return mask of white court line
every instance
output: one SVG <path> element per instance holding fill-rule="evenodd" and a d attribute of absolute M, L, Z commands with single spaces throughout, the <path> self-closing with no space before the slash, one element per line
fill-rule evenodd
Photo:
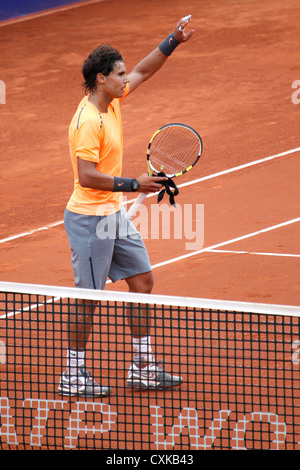
<path fill-rule="evenodd" d="M 257 160 L 231 168 L 227 170 L 226 170 L 194 180 L 191 182 L 184 183 L 180 185 L 178 185 L 178 188 L 188 186 L 191 184 L 196 184 L 203 181 L 220 176 L 221 176 L 250 167 L 256 165 L 270 161 L 278 158 L 296 153 L 300 151 L 300 147 L 294 149 L 277 154 Z"/>
<path fill-rule="evenodd" d="M 57 221 L 59 222 L 52 223 L 43 227 L 42 227 L 26 232 L 13 236 L 5 238 L 0 240 L 0 243 L 4 243 L 10 241 L 27 236 L 31 235 L 38 232 L 61 225 L 64 222 L 62 221 Z"/>
<path fill-rule="evenodd" d="M 152 269 L 154 269 L 186 259 L 205 252 L 209 252 L 218 251 L 217 248 L 239 241 L 256 236 L 257 235 L 271 231 L 284 226 L 290 225 L 294 223 L 300 222 L 300 217 L 293 219 L 260 230 L 232 239 L 195 251 L 163 262 L 158 263 L 152 266 Z M 0 316 L 0 319 L 5 318 L 19 314 L 22 311 L 12 311 L 7 314 Z M 37 304 L 30 307 L 24 309 L 23 311 L 35 308 L 43 304 Z M 106 284 L 109 284 L 113 281 L 107 280 Z M 50 300 L 47 302 L 51 302 L 51 298 Z"/>
<path fill-rule="evenodd" d="M 202 253 L 211 251 L 230 244 L 243 240 L 274 230 L 295 223 L 300 222 L 300 217 L 292 219 L 257 231 L 231 239 L 225 241 L 193 252 L 188 253 L 172 259 L 161 262 L 152 266 L 152 269 L 160 267 L 195 256 Z"/>
<path fill-rule="evenodd" d="M 212 249 L 211 249 L 209 252 L 217 253 L 246 254 L 262 256 L 282 257 L 300 258 L 300 254 L 277 253 L 269 252 L 253 252 L 249 251 L 233 250 Z"/>
<path fill-rule="evenodd" d="M 33 310 L 37 309 L 42 306 L 49 303 L 56 302 L 60 300 L 60 297 L 56 297 L 49 299 L 42 303 L 30 305 L 28 307 L 24 307 L 22 310 L 12 311 L 3 315 L 0 316 L 0 319 L 6 319 L 24 312 Z"/>
<path fill-rule="evenodd" d="M 10 26 L 15 24 L 32 20 L 42 17 L 51 15 L 57 13 L 77 8 L 88 5 L 105 1 L 106 0 L 89 0 L 85 1 L 77 2 L 76 3 L 64 6 L 52 8 L 39 12 L 27 14 L 23 16 L 15 18 L 4 20 L 0 22 L 0 27 Z"/>
<path fill-rule="evenodd" d="M 285 156 L 290 155 L 296 153 L 300 151 L 300 147 L 294 149 L 277 154 L 257 160 L 241 165 L 219 172 L 197 179 L 178 185 L 178 188 L 189 186 L 211 179 L 231 173 L 263 163 Z M 63 224 L 63 220 L 61 220 L 27 232 L 25 232 L 2 239 L 0 239 L 0 244 L 8 242 L 20 238 L 34 234 L 37 232 L 49 229 Z M 153 197 L 157 195 L 157 193 L 152 193 L 145 196 L 148 198 Z M 130 200 L 126 201 L 125 204 L 129 204 L 134 202 L 137 198 Z"/>

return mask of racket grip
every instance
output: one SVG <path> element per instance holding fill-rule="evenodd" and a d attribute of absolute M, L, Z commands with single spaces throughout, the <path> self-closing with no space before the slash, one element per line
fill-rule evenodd
<path fill-rule="evenodd" d="M 132 219 L 140 206 L 144 201 L 146 197 L 146 193 L 140 193 L 137 199 L 136 200 L 131 206 L 127 212 L 127 217 L 130 221 Z"/>

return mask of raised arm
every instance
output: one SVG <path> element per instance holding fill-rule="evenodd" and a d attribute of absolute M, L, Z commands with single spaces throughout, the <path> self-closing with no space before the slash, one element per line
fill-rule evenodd
<path fill-rule="evenodd" d="M 174 50 L 179 44 L 187 41 L 191 38 L 195 31 L 191 29 L 187 34 L 184 30 L 190 19 L 182 18 L 177 24 L 174 32 L 169 35 L 164 41 L 139 63 L 135 66 L 128 76 L 130 83 L 130 93 L 136 89 L 139 85 L 148 79 L 160 69 Z"/>

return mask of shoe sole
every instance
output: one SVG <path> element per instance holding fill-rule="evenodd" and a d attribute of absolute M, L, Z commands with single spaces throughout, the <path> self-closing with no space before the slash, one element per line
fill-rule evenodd
<path fill-rule="evenodd" d="M 166 384 L 156 383 L 150 383 L 146 384 L 139 380 L 140 381 L 127 381 L 127 387 L 129 388 L 133 388 L 141 390 L 165 390 L 172 389 L 181 385 L 183 381 L 181 381 L 177 383 Z"/>
<path fill-rule="evenodd" d="M 79 392 L 75 390 L 72 390 L 59 387 L 58 389 L 58 393 L 63 396 L 74 396 L 91 397 L 89 398 L 93 397 L 97 398 L 98 397 L 108 396 L 110 394 L 111 390 L 107 388 L 107 390 L 103 390 L 103 391 L 101 394 L 97 393 L 89 393 Z"/>

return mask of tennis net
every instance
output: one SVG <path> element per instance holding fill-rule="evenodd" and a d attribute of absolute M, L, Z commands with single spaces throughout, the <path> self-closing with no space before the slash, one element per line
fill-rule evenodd
<path fill-rule="evenodd" d="M 97 291 L 49 286 L 29 285 L 1 282 L 0 287 L 0 363 L 1 385 L 0 408 L 0 449 L 37 449 L 62 450 L 69 449 L 183 451 L 229 449 L 300 449 L 300 354 L 300 307 L 147 295 L 108 291 Z M 86 366 L 97 382 L 110 387 L 111 393 L 102 398 L 73 396 L 67 397 L 58 394 L 58 385 L 62 374 L 66 367 L 66 351 L 68 347 L 69 312 L 78 309 L 80 299 L 96 302 L 92 332 L 86 350 Z M 180 386 L 163 390 L 140 390 L 127 387 L 127 377 L 132 358 L 131 333 L 125 318 L 127 309 L 147 308 L 152 317 L 152 345 L 156 358 L 162 360 L 167 373 L 181 376 L 184 380 Z"/>

